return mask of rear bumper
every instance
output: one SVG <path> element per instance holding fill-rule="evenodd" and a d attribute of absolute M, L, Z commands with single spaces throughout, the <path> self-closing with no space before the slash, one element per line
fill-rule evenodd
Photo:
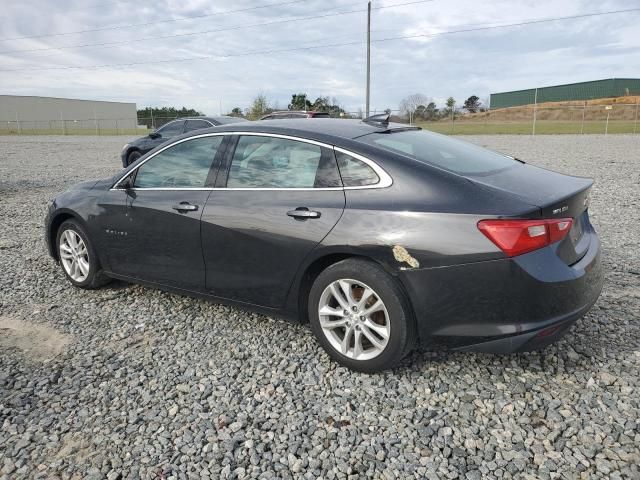
<path fill-rule="evenodd" d="M 403 271 L 400 276 L 413 306 L 421 342 L 425 344 L 444 344 L 458 350 L 503 353 L 539 349 L 560 338 L 575 321 L 587 313 L 599 296 L 603 282 L 600 242 L 593 228 L 589 226 L 589 247 L 584 257 L 574 265 L 568 266 L 557 256 L 554 245 L 531 253 L 512 258 L 446 267 Z"/>

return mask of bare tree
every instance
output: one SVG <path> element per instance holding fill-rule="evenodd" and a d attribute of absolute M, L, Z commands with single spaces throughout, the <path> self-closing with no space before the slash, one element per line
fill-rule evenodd
<path fill-rule="evenodd" d="M 270 112 L 272 110 L 267 99 L 266 95 L 261 93 L 254 99 L 250 108 L 249 112 L 247 116 L 254 120 L 259 118 L 263 115 Z"/>
<path fill-rule="evenodd" d="M 415 93 L 404 98 L 400 103 L 400 110 L 401 114 L 406 114 L 409 118 L 409 122 L 412 123 L 414 114 L 418 107 L 422 105 L 425 106 L 431 102 L 430 98 L 423 94 Z"/>

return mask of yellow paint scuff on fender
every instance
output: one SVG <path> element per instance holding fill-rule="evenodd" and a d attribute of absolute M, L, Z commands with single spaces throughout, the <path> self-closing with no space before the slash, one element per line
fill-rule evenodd
<path fill-rule="evenodd" d="M 395 245 L 392 250 L 395 258 L 398 262 L 402 262 L 407 263 L 410 267 L 414 268 L 418 268 L 420 266 L 418 261 L 413 257 L 409 253 L 405 248 L 399 245 Z"/>

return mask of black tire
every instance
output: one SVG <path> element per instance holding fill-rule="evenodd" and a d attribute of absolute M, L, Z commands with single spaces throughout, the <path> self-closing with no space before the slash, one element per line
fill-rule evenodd
<path fill-rule="evenodd" d="M 127 159 L 127 166 L 131 165 L 133 163 L 139 159 L 142 155 L 141 151 L 135 150 L 134 150 L 128 154 Z"/>
<path fill-rule="evenodd" d="M 369 373 L 373 373 L 392 368 L 398 364 L 414 347 L 416 340 L 415 324 L 412 312 L 406 297 L 394 279 L 379 266 L 372 262 L 360 259 L 346 259 L 330 266 L 320 273 L 313 284 L 309 295 L 308 310 L 311 327 L 318 341 L 333 360 L 353 370 Z M 384 304 L 388 313 L 388 320 L 390 328 L 387 343 L 381 353 L 371 359 L 359 360 L 346 356 L 331 344 L 320 325 L 319 307 L 323 292 L 334 282 L 341 279 L 350 279 L 360 282 L 374 290 L 375 294 Z"/>
<path fill-rule="evenodd" d="M 85 230 L 77 220 L 70 219 L 63 222 L 58 229 L 56 236 L 56 251 L 59 258 L 59 262 L 64 274 L 67 278 L 74 286 L 85 289 L 96 289 L 110 282 L 112 280 L 103 273 L 99 260 L 92 243 L 89 238 Z M 88 273 L 85 279 L 81 281 L 74 280 L 69 274 L 65 268 L 60 257 L 60 243 L 63 235 L 66 230 L 71 230 L 80 236 L 86 247 L 88 255 L 88 259 L 89 266 Z"/>

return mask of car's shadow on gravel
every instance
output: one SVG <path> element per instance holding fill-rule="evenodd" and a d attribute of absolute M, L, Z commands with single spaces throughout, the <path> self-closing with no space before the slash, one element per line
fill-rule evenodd
<path fill-rule="evenodd" d="M 445 368 L 477 369 L 478 365 L 484 366 L 493 374 L 502 369 L 519 369 L 524 372 L 558 374 L 575 374 L 579 373 L 589 376 L 601 371 L 598 363 L 614 352 L 618 355 L 629 355 L 635 348 L 632 341 L 622 345 L 614 340 L 627 333 L 622 327 L 623 332 L 607 332 L 601 335 L 590 329 L 586 329 L 581 322 L 595 322 L 594 318 L 585 318 L 578 321 L 562 339 L 540 350 L 519 353 L 503 354 L 460 352 L 444 347 L 419 347 L 406 357 L 394 371 L 398 373 L 430 370 L 434 365 Z"/>

